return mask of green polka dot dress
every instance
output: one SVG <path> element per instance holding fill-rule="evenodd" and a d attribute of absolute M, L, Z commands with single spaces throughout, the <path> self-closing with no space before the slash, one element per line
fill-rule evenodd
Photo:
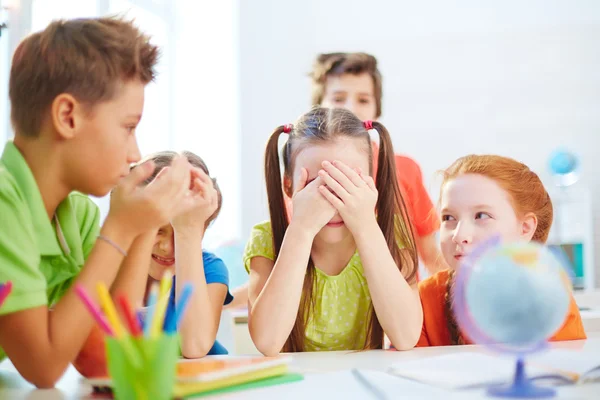
<path fill-rule="evenodd" d="M 355 252 L 347 265 L 338 276 L 329 276 L 316 267 L 316 287 L 314 291 L 317 300 L 314 314 L 310 317 L 306 328 L 305 349 L 311 351 L 358 350 L 363 348 L 366 342 L 368 313 L 371 303 L 370 295 L 359 254 Z M 270 222 L 264 222 L 254 227 L 244 253 L 244 263 L 246 270 L 250 271 L 250 262 L 253 257 L 259 256 L 274 260 L 274 251 L 272 243 L 272 234 Z"/>

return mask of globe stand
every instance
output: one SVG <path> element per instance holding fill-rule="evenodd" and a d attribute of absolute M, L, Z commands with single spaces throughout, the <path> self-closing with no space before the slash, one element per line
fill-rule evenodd
<path fill-rule="evenodd" d="M 494 397 L 519 398 L 546 398 L 553 397 L 557 394 L 554 389 L 536 386 L 525 376 L 525 369 L 523 357 L 519 357 L 517 360 L 514 380 L 510 386 L 496 386 L 488 388 L 487 394 Z"/>

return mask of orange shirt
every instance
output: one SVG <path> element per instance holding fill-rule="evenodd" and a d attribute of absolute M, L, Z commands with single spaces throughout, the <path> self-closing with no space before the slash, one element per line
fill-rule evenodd
<path fill-rule="evenodd" d="M 421 336 L 416 347 L 451 345 L 450 340 L 450 335 L 447 326 L 447 320 L 445 314 L 445 297 L 450 271 L 445 269 L 424 280 L 419 283 L 419 289 L 423 310 L 424 318 Z M 579 310 L 573 298 L 572 298 L 569 311 L 565 321 L 563 325 L 550 340 L 555 341 L 586 339 L 586 335 L 583 326 Z"/>
<path fill-rule="evenodd" d="M 104 338 L 105 334 L 97 325 L 94 325 L 88 337 L 73 364 L 77 371 L 83 376 L 87 378 L 100 377 L 104 377 L 108 376 L 107 370 L 105 344 Z"/>
<path fill-rule="evenodd" d="M 395 154 L 397 180 L 402 195 L 407 208 L 408 215 L 415 231 L 415 236 L 422 237 L 428 236 L 439 230 L 440 224 L 437 212 L 424 186 L 420 168 L 416 162 L 412 159 L 403 155 Z M 377 168 L 379 147 L 373 142 L 374 176 L 376 176 Z"/>

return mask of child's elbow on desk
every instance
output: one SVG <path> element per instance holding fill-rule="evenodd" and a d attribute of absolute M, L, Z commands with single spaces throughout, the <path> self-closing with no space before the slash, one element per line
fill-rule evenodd
<path fill-rule="evenodd" d="M 417 342 L 418 341 L 413 342 L 415 343 L 411 345 L 409 342 L 408 344 L 405 342 L 399 342 L 399 345 L 395 345 L 393 341 L 391 343 L 394 349 L 400 351 L 404 351 L 413 349 L 416 346 Z"/>
<path fill-rule="evenodd" d="M 181 343 L 181 353 L 184 358 L 189 359 L 195 359 L 205 357 L 211 349 L 214 343 L 214 340 L 211 341 L 207 340 L 198 340 L 194 341 L 186 340 L 182 336 Z"/>
<path fill-rule="evenodd" d="M 39 370 L 23 372 L 22 373 L 23 378 L 30 383 L 35 386 L 39 389 L 52 389 L 65 372 L 66 368 L 48 368 L 48 365 L 40 363 L 38 367 L 34 367 L 34 369 L 39 369 Z"/>
<path fill-rule="evenodd" d="M 258 345 L 255 343 L 257 350 L 266 357 L 275 357 L 279 355 L 281 351 L 277 350 L 277 346 L 266 346 L 262 347 Z"/>
<path fill-rule="evenodd" d="M 65 373 L 68 368 L 70 363 L 68 360 L 58 359 L 53 355 L 48 353 L 45 355 L 39 356 L 34 359 L 29 358 L 18 361 L 14 360 L 13 363 L 22 378 L 39 389 L 52 389 Z"/>
<path fill-rule="evenodd" d="M 412 329 L 407 332 L 399 332 L 394 334 L 390 332 L 387 334 L 393 347 L 399 351 L 403 351 L 413 349 L 417 344 L 421 336 L 422 330 L 418 325 L 417 328 Z"/>
<path fill-rule="evenodd" d="M 250 335 L 253 342 L 257 350 L 265 356 L 268 357 L 274 357 L 279 355 L 284 344 L 280 343 L 280 341 L 275 338 L 267 333 L 263 332 L 259 333 L 255 332 L 249 327 Z"/>
<path fill-rule="evenodd" d="M 257 350 L 262 354 L 267 357 L 274 357 L 280 354 L 281 350 L 283 346 L 281 346 L 273 340 L 256 340 L 252 337 Z"/>

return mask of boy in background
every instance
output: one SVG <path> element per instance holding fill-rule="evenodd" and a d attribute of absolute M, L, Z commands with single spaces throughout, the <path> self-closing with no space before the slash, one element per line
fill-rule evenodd
<path fill-rule="evenodd" d="M 330 53 L 317 55 L 310 76 L 312 80 L 311 93 L 312 104 L 332 108 L 345 108 L 351 111 L 362 120 L 378 120 L 382 114 L 382 76 L 378 68 L 376 57 L 365 53 Z M 448 267 L 443 258 L 436 242 L 436 234 L 440 226 L 436 210 L 424 186 L 420 168 L 414 160 L 404 155 L 395 154 L 398 182 L 407 207 L 409 219 L 412 224 L 419 255 L 429 274 L 433 274 Z M 378 146 L 374 143 L 374 152 L 375 172 L 377 168 Z"/>

